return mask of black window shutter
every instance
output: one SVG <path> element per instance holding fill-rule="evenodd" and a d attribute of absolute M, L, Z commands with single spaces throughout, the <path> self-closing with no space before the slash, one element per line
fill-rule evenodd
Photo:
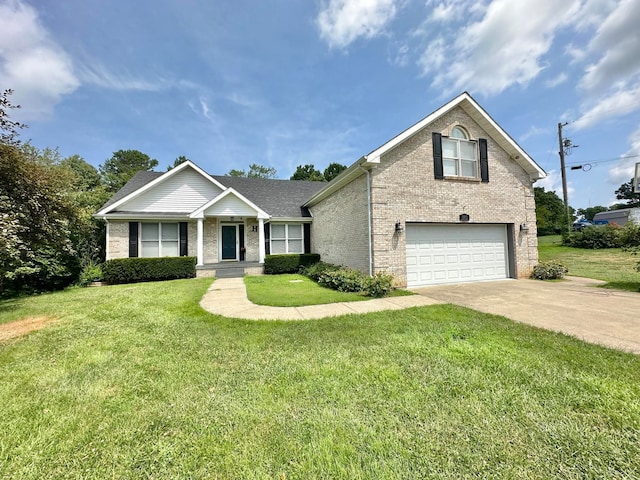
<path fill-rule="evenodd" d="M 245 261 L 246 257 L 245 239 L 244 230 L 244 224 L 239 224 L 238 227 L 239 244 L 240 250 L 240 261 Z"/>
<path fill-rule="evenodd" d="M 270 224 L 266 223 L 264 225 L 265 246 L 265 254 L 268 255 L 270 254 Z"/>
<path fill-rule="evenodd" d="M 479 140 L 480 166 L 481 181 L 485 183 L 489 182 L 488 154 L 487 139 L 480 138 Z"/>
<path fill-rule="evenodd" d="M 434 167 L 434 175 L 435 179 L 444 179 L 443 166 L 442 149 L 442 145 L 441 134 L 436 132 L 432 132 L 433 155 Z"/>
<path fill-rule="evenodd" d="M 188 256 L 188 222 L 179 222 L 179 256 Z"/>
<path fill-rule="evenodd" d="M 311 233 L 310 226 L 312 226 L 308 223 L 303 224 L 304 231 L 303 229 L 304 235 L 304 253 L 311 253 Z"/>
<path fill-rule="evenodd" d="M 138 257 L 138 230 L 139 226 L 138 222 L 129 222 L 129 257 L 131 258 Z"/>

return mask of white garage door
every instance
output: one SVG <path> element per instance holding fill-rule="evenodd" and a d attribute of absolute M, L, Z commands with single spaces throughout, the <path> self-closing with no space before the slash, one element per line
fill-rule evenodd
<path fill-rule="evenodd" d="M 406 235 L 407 283 L 409 287 L 414 287 L 427 285 L 503 279 L 508 277 L 507 233 L 505 225 L 415 225 L 407 225 Z"/>

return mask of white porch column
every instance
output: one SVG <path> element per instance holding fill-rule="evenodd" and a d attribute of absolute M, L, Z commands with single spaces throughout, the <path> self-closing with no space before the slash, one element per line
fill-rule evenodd
<path fill-rule="evenodd" d="M 203 226 L 204 218 L 198 218 L 197 223 L 197 265 L 204 265 L 204 237 Z"/>
<path fill-rule="evenodd" d="M 259 227 L 258 225 L 259 241 L 259 261 L 260 263 L 264 263 L 265 257 L 265 245 L 264 224 L 264 220 L 261 218 L 258 219 Z"/>

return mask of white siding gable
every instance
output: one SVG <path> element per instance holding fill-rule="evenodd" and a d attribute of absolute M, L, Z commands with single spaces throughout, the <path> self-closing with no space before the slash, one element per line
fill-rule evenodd
<path fill-rule="evenodd" d="M 191 212 L 220 194 L 222 190 L 213 183 L 191 168 L 186 168 L 135 198 L 121 205 L 118 210 L 122 211 L 145 212 L 168 212 L 172 213 L 183 212 Z"/>
<path fill-rule="evenodd" d="M 204 212 L 206 216 L 256 216 L 258 212 L 233 194 L 229 194 L 215 203 L 208 208 Z"/>

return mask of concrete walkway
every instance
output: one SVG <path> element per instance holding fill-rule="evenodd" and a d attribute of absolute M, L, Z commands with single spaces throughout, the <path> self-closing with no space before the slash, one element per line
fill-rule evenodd
<path fill-rule="evenodd" d="M 227 317 L 255 320 L 304 320 L 352 314 L 359 314 L 387 310 L 398 310 L 412 307 L 448 303 L 465 306 L 482 312 L 504 316 L 513 320 L 542 328 L 567 334 L 586 341 L 640 354 L 640 293 L 595 288 L 599 281 L 569 276 L 565 282 L 544 282 L 533 280 L 511 280 L 458 284 L 426 287 L 414 290 L 419 295 L 299 307 L 273 307 L 256 305 L 248 300 L 245 285 L 242 278 L 217 279 L 203 297 L 200 304 L 207 311 Z"/>
<path fill-rule="evenodd" d="M 550 330 L 564 333 L 586 341 L 640 354 L 640 293 L 596 288 L 600 281 L 576 277 L 567 277 L 567 281 L 557 282 L 546 282 L 524 279 L 460 284 L 425 287 L 414 290 L 419 294 L 436 301 L 461 305 L 487 313 L 501 315 L 516 321 Z"/>
<path fill-rule="evenodd" d="M 221 278 L 214 282 L 203 297 L 200 304 L 208 312 L 228 317 L 255 320 L 304 320 L 352 314 L 359 314 L 387 310 L 398 310 L 413 307 L 443 303 L 420 295 L 374 299 L 366 301 L 337 303 L 298 307 L 276 307 L 256 305 L 248 300 L 245 285 L 242 278 Z"/>

